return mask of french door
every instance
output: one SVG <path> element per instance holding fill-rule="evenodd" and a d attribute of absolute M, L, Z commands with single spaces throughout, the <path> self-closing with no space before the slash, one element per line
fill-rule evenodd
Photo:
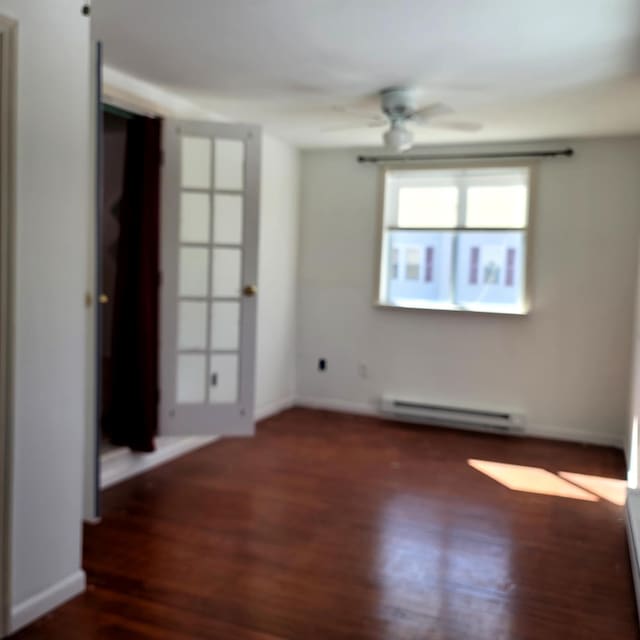
<path fill-rule="evenodd" d="M 161 435 L 251 435 L 254 431 L 254 389 L 260 160 L 260 129 L 252 126 L 166 120 L 164 124 L 162 179 L 160 325 L 160 405 L 159 430 Z"/>

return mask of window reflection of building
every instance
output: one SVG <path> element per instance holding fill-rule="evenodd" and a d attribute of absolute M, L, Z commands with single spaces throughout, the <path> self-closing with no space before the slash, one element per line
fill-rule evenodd
<path fill-rule="evenodd" d="M 500 272 L 500 267 L 495 261 L 491 261 L 484 265 L 484 284 L 498 284 L 499 280 Z"/>
<path fill-rule="evenodd" d="M 470 257 L 470 267 L 469 284 L 474 285 L 478 283 L 478 276 L 479 254 L 480 250 L 479 247 L 472 247 Z"/>
<path fill-rule="evenodd" d="M 506 271 L 505 286 L 514 286 L 515 276 L 516 252 L 514 248 L 509 248 L 507 252 L 507 262 Z"/>
<path fill-rule="evenodd" d="M 420 260 L 421 252 L 419 247 L 411 247 L 406 249 L 405 260 L 405 280 L 419 280 L 420 274 Z"/>
<path fill-rule="evenodd" d="M 425 257 L 425 282 L 433 282 L 433 273 L 434 251 L 434 247 L 430 246 L 426 248 Z"/>

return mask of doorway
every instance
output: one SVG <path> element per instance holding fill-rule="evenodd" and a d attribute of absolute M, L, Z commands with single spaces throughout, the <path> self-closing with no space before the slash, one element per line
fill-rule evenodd
<path fill-rule="evenodd" d="M 127 121 L 131 118 L 131 114 L 103 104 L 102 111 L 102 182 L 99 221 L 100 256 L 99 275 L 101 292 L 99 297 L 100 351 L 98 362 L 100 386 L 100 451 L 101 455 L 117 448 L 108 438 L 106 420 L 111 403 L 113 307 L 117 271 L 120 227 L 119 221 L 124 181 L 124 170 L 127 136 Z"/>
<path fill-rule="evenodd" d="M 153 117 L 145 117 L 150 108 L 143 98 L 98 90 L 98 196 L 94 250 L 97 275 L 93 298 L 100 302 L 93 312 L 96 336 L 92 341 L 92 364 L 97 398 L 90 400 L 92 450 L 88 455 L 86 518 L 91 522 L 99 521 L 99 490 L 197 448 L 222 435 L 252 435 L 254 431 L 254 399 L 257 255 L 260 163 L 260 130 L 255 126 L 208 122 L 177 121 L 156 117 L 164 111 L 154 107 Z M 147 162 L 149 129 L 155 127 L 155 162 Z M 143 144 L 135 144 L 131 131 L 144 137 Z M 153 205 L 146 206 L 153 190 Z"/>
<path fill-rule="evenodd" d="M 154 439 L 157 434 L 158 368 L 159 214 L 161 121 L 105 105 L 102 110 L 102 182 L 99 221 L 98 271 L 100 284 L 99 330 L 100 430 L 102 450 L 124 446 L 136 452 L 150 452 L 154 450 Z"/>

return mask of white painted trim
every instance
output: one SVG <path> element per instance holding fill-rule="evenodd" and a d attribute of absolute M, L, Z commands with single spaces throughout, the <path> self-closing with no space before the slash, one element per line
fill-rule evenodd
<path fill-rule="evenodd" d="M 103 69 L 103 96 L 106 103 L 150 117 L 158 116 L 222 122 L 228 122 L 229 118 L 217 113 L 201 107 L 192 101 L 175 92 L 104 64 Z"/>
<path fill-rule="evenodd" d="M 627 494 L 627 500 L 625 510 L 625 516 L 631 566 L 638 613 L 640 617 L 640 567 L 639 563 L 640 541 L 640 529 L 638 526 L 640 523 L 640 491 L 628 489 Z"/>
<path fill-rule="evenodd" d="M 14 390 L 14 335 L 15 313 L 14 305 L 15 271 L 15 201 L 16 165 L 15 161 L 16 93 L 17 21 L 0 15 L 0 637 L 4 634 L 9 626 L 10 608 L 11 549 L 10 545 L 12 485 L 13 402 Z"/>
<path fill-rule="evenodd" d="M 294 397 L 289 397 L 274 401 L 255 409 L 255 421 L 258 422 L 266 419 L 281 412 L 291 408 L 296 405 L 296 401 Z"/>
<path fill-rule="evenodd" d="M 126 448 L 119 448 L 102 455 L 101 460 L 100 489 L 106 489 L 120 482 L 161 465 L 218 440 L 217 436 L 169 437 L 171 436 L 156 438 L 156 451 L 149 453 L 135 453 Z"/>
<path fill-rule="evenodd" d="M 531 437 L 595 445 L 612 447 L 622 450 L 624 449 L 624 441 L 621 435 L 609 433 L 585 432 L 577 430 L 555 427 L 551 427 L 535 425 L 526 425 L 524 432 L 520 435 Z"/>
<path fill-rule="evenodd" d="M 608 433 L 585 432 L 571 429 L 548 427 L 536 425 L 527 425 L 522 432 L 505 434 L 516 436 L 532 437 L 613 447 L 623 449 L 624 443 L 622 436 Z M 392 420 L 394 419 L 381 413 L 377 405 L 377 400 L 370 403 L 359 403 L 338 399 L 301 397 L 296 400 L 295 405 L 302 407 L 362 415 L 373 416 Z M 487 432 L 483 430 L 479 432 Z"/>
<path fill-rule="evenodd" d="M 66 578 L 11 608 L 10 632 L 13 633 L 29 624 L 45 614 L 83 592 L 86 587 L 86 576 L 84 571 L 79 570 Z"/>
<path fill-rule="evenodd" d="M 97 450 L 99 444 L 100 430 L 97 409 L 98 398 L 97 381 L 97 370 L 100 359 L 97 341 L 97 323 L 100 306 L 95 304 L 101 291 L 97 291 L 96 229 L 99 212 L 98 198 L 99 142 L 99 129 L 102 125 L 99 119 L 101 84 L 100 66 L 101 58 L 97 43 L 92 43 L 91 52 L 91 93 L 92 99 L 90 111 L 92 135 L 90 139 L 93 167 L 91 188 L 94 195 L 92 212 L 87 217 L 87 245 L 85 313 L 86 328 L 85 339 L 86 348 L 85 355 L 85 442 L 84 465 L 83 518 L 87 523 L 98 517 L 99 506 L 97 480 L 99 469 Z"/>
<path fill-rule="evenodd" d="M 373 404 L 360 403 L 339 399 L 315 398 L 301 397 L 296 399 L 295 405 L 299 407 L 347 413 L 377 417 L 383 417 L 377 407 Z"/>

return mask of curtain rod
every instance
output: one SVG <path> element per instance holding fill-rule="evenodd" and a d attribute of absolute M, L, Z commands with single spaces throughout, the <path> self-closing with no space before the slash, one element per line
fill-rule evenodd
<path fill-rule="evenodd" d="M 365 155 L 361 155 L 356 158 L 359 163 L 405 162 L 412 162 L 460 160 L 508 159 L 544 158 L 563 157 L 570 157 L 574 155 L 574 150 L 571 148 L 553 150 L 510 152 L 482 153 L 454 154 L 430 155 L 373 155 L 369 156 Z"/>

